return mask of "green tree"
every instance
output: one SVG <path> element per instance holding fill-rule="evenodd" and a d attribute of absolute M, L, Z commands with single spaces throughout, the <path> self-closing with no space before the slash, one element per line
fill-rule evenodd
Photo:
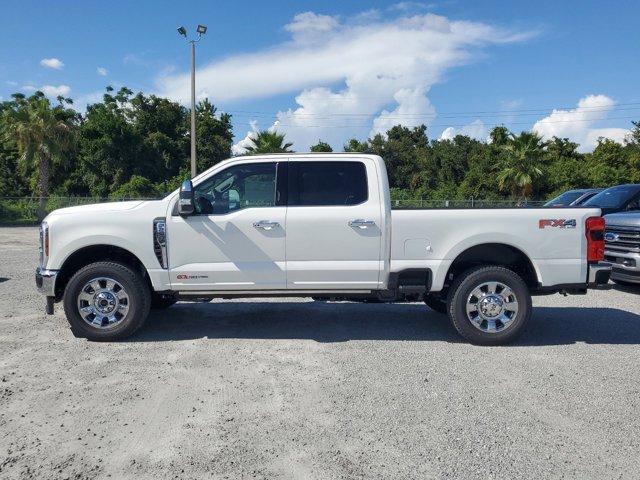
<path fill-rule="evenodd" d="M 463 135 L 456 135 L 452 140 L 437 140 L 432 142 L 430 152 L 425 170 L 425 179 L 433 193 L 439 198 L 451 198 L 460 195 L 452 194 L 463 182 L 470 169 L 478 167 L 471 162 L 477 163 L 482 151 L 490 148 L 485 144 L 479 141 Z"/>
<path fill-rule="evenodd" d="M 226 113 L 218 115 L 216 107 L 207 99 L 198 103 L 196 108 L 197 114 L 196 135 L 197 161 L 197 168 L 198 172 L 202 172 L 213 166 L 221 161 L 231 157 L 231 149 L 233 142 L 233 129 L 231 121 L 231 115 Z"/>
<path fill-rule="evenodd" d="M 109 87 L 101 102 L 89 106 L 80 130 L 81 135 L 79 156 L 81 177 L 88 191 L 93 195 L 105 197 L 125 183 L 134 175 L 146 177 L 153 183 L 161 182 L 178 174 L 181 168 L 189 164 L 188 110 L 172 101 L 154 96 L 146 96 L 140 93 L 134 96 L 129 88 L 123 87 L 114 95 Z"/>
<path fill-rule="evenodd" d="M 370 150 L 367 141 L 362 142 L 356 139 L 350 139 L 343 147 L 344 151 L 348 153 L 366 153 Z"/>
<path fill-rule="evenodd" d="M 625 142 L 625 148 L 629 170 L 629 181 L 635 183 L 640 183 L 640 121 L 632 121 L 633 127 Z"/>
<path fill-rule="evenodd" d="M 20 155 L 20 160 L 25 170 L 32 168 L 36 171 L 37 185 L 37 192 L 39 197 L 38 218 L 40 221 L 46 215 L 46 199 L 50 192 L 50 174 L 53 161 L 61 157 L 70 142 L 77 114 L 74 110 L 66 108 L 72 101 L 59 96 L 59 105 L 53 106 L 42 92 L 38 91 L 28 98 L 21 95 L 14 95 L 14 105 L 3 112 L 6 128 L 5 135 L 13 135 Z"/>
<path fill-rule="evenodd" d="M 493 128 L 489 136 L 492 145 L 499 147 L 503 147 L 508 143 L 510 134 L 509 130 L 503 125 L 501 125 Z"/>
<path fill-rule="evenodd" d="M 333 150 L 331 146 L 327 143 L 322 141 L 323 140 L 319 140 L 317 144 L 310 147 L 310 151 L 313 152 L 333 152 Z"/>
<path fill-rule="evenodd" d="M 14 107 L 12 102 L 7 101 L 0 103 L 0 196 L 18 196 L 27 195 L 29 190 L 29 185 L 24 179 L 24 175 L 20 174 L 19 162 L 20 154 L 14 137 L 8 130 L 7 124 L 4 120 L 4 112 Z"/>
<path fill-rule="evenodd" d="M 247 153 L 251 155 L 274 153 L 289 153 L 293 151 L 289 149 L 293 144 L 285 141 L 285 134 L 281 134 L 275 131 L 264 130 L 258 132 L 255 137 L 251 139 L 252 145 L 246 147 Z"/>
<path fill-rule="evenodd" d="M 607 187 L 618 184 L 630 182 L 632 174 L 629 158 L 630 149 L 612 140 L 600 138 L 593 152 L 587 158 L 587 171 L 589 183 L 596 187 Z"/>
<path fill-rule="evenodd" d="M 128 181 L 121 185 L 109 195 L 110 198 L 116 200 L 121 200 L 145 198 L 154 198 L 158 196 L 158 191 L 155 185 L 147 178 L 137 175 L 133 175 Z"/>
<path fill-rule="evenodd" d="M 428 153 L 429 142 L 427 137 L 426 126 L 422 125 L 413 128 L 397 125 L 388 130 L 385 135 L 377 134 L 368 141 L 367 152 L 379 155 L 384 159 L 388 173 L 390 186 L 394 188 L 413 190 L 418 190 L 422 186 L 424 161 Z"/>
<path fill-rule="evenodd" d="M 586 187 L 590 186 L 587 176 L 585 156 L 577 151 L 578 144 L 566 138 L 553 137 L 547 144 L 545 156 L 546 160 L 543 165 L 545 182 L 539 182 L 538 196 L 542 198 L 551 198 L 567 190 L 580 187 Z"/>
<path fill-rule="evenodd" d="M 535 181 L 544 175 L 541 162 L 544 152 L 544 143 L 539 135 L 534 132 L 523 132 L 519 135 L 511 134 L 507 142 L 503 147 L 505 154 L 504 160 L 498 175 L 498 181 L 500 189 L 504 191 L 508 191 L 515 197 L 519 196 L 525 199 L 531 195 Z"/>

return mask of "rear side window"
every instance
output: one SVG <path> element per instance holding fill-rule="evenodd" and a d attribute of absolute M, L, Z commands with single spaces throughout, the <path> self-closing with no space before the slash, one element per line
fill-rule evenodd
<path fill-rule="evenodd" d="M 362 162 L 354 161 L 325 161 L 299 162 L 291 161 L 289 167 L 288 204 L 292 206 L 342 206 L 355 205 L 365 202 L 368 197 L 368 186 L 365 166 Z"/>

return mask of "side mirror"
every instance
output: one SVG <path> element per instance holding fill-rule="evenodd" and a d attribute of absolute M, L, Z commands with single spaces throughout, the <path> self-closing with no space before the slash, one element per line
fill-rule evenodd
<path fill-rule="evenodd" d="M 195 210 L 195 205 L 193 187 L 191 180 L 185 180 L 182 184 L 180 190 L 178 204 L 178 212 L 180 216 L 184 217 L 189 216 L 194 214 Z"/>

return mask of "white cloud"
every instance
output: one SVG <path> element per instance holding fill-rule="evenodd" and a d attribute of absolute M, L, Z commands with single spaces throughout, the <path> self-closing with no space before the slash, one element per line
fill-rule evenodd
<path fill-rule="evenodd" d="M 39 90 L 43 93 L 48 97 L 55 98 L 61 95 L 65 97 L 71 93 L 71 87 L 68 85 L 42 85 L 40 88 L 30 84 L 26 84 L 19 88 L 24 92 L 32 93 Z"/>
<path fill-rule="evenodd" d="M 61 70 L 64 66 L 63 62 L 57 58 L 53 57 L 54 58 L 45 58 L 40 61 L 40 65 L 44 67 L 53 69 L 57 70 Z"/>
<path fill-rule="evenodd" d="M 245 137 L 232 146 L 231 150 L 233 155 L 242 155 L 246 153 L 246 148 L 253 145 L 253 141 L 257 136 L 259 130 L 258 125 L 256 121 L 251 121 L 250 126 L 251 130 L 246 133 Z M 279 126 L 279 122 L 275 121 L 267 130 L 272 132 L 277 131 Z"/>
<path fill-rule="evenodd" d="M 4 82 L 6 83 L 6 84 L 10 86 L 17 86 L 18 84 L 18 82 L 8 80 Z"/>
<path fill-rule="evenodd" d="M 434 7 L 434 4 L 428 4 L 420 2 L 412 1 L 402 1 L 391 5 L 390 10 L 397 10 L 406 12 L 411 11 L 429 9 Z"/>
<path fill-rule="evenodd" d="M 608 96 L 602 95 L 589 95 L 579 100 L 577 108 L 568 110 L 553 110 L 550 115 L 536 122 L 532 129 L 546 139 L 556 136 L 562 138 L 568 138 L 580 145 L 578 150 L 582 152 L 591 151 L 596 145 L 599 137 L 605 137 L 621 143 L 630 130 L 619 128 L 597 128 L 598 121 L 605 120 L 609 112 L 614 108 L 616 102 Z"/>
<path fill-rule="evenodd" d="M 409 125 L 430 121 L 435 112 L 426 95 L 432 85 L 440 81 L 447 69 L 475 60 L 478 48 L 488 45 L 520 41 L 533 36 L 531 32 L 512 33 L 480 22 L 456 21 L 432 14 L 392 17 L 381 20 L 375 16 L 357 16 L 347 19 L 307 12 L 297 15 L 284 29 L 292 35 L 291 40 L 257 52 L 237 55 L 205 66 L 198 73 L 198 97 L 208 96 L 217 103 L 266 97 L 296 92 L 297 108 L 276 113 L 276 117 L 281 123 L 280 131 L 284 132 L 297 150 L 304 150 L 320 138 L 340 147 L 346 137 L 380 131 L 389 123 Z M 162 76 L 157 79 L 157 93 L 187 104 L 189 100 L 189 73 Z"/>
<path fill-rule="evenodd" d="M 73 97 L 74 103 L 74 108 L 78 111 L 85 111 L 88 105 L 100 102 L 103 100 L 104 95 L 105 91 L 102 90 L 95 91 L 78 95 Z"/>
<path fill-rule="evenodd" d="M 453 140 L 458 135 L 464 135 L 482 141 L 487 140 L 488 134 L 488 130 L 485 124 L 479 119 L 477 119 L 472 122 L 460 128 L 449 127 L 444 130 L 440 136 L 440 140 Z"/>
<path fill-rule="evenodd" d="M 256 137 L 258 130 L 258 126 L 256 121 L 251 121 L 250 124 L 251 130 L 246 133 L 245 137 L 232 146 L 232 155 L 241 155 L 246 153 L 246 147 L 252 145 L 252 140 Z"/>
<path fill-rule="evenodd" d="M 104 67 L 97 67 L 96 71 L 99 76 L 107 76 L 108 74 L 108 70 Z"/>
<path fill-rule="evenodd" d="M 394 98 L 397 105 L 395 109 L 390 112 L 385 109 L 374 119 L 372 128 L 369 137 L 379 133 L 384 134 L 392 127 L 400 123 L 408 127 L 414 127 L 422 124 L 429 125 L 435 116 L 435 109 L 430 102 L 426 95 L 425 91 L 419 88 L 413 89 L 404 88 L 395 93 Z"/>
<path fill-rule="evenodd" d="M 61 95 L 64 96 L 68 96 L 72 89 L 67 85 L 61 85 L 57 86 L 49 85 L 43 85 L 40 89 L 44 94 L 50 97 L 56 97 Z"/>
<path fill-rule="evenodd" d="M 28 84 L 21 87 L 21 90 L 28 92 L 34 92 L 39 90 L 48 96 L 54 98 L 61 95 L 66 97 L 71 92 L 71 88 L 67 85 L 61 85 L 57 86 L 51 85 L 44 85 L 40 87 L 37 87 L 31 84 Z"/>
<path fill-rule="evenodd" d="M 339 23 L 337 17 L 326 15 L 317 14 L 313 12 L 306 12 L 295 15 L 292 22 L 284 26 L 285 30 L 291 33 L 294 39 L 304 42 L 307 42 L 315 37 L 331 31 L 338 27 Z"/>
<path fill-rule="evenodd" d="M 514 110 L 521 106 L 523 102 L 522 101 L 521 99 L 514 99 L 510 100 L 506 100 L 501 102 L 502 108 L 507 111 Z"/>

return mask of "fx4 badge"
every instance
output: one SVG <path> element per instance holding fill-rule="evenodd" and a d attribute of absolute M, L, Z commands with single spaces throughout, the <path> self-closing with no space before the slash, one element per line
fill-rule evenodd
<path fill-rule="evenodd" d="M 576 219 L 539 219 L 539 228 L 544 229 L 548 227 L 567 229 L 571 229 L 576 228 L 577 224 Z"/>

